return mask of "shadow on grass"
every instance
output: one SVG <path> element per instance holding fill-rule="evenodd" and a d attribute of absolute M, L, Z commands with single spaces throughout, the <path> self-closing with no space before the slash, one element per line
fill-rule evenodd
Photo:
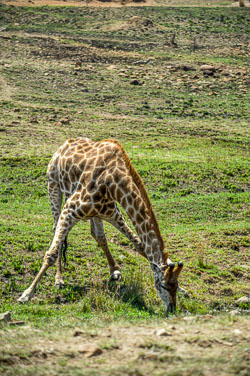
<path fill-rule="evenodd" d="M 142 311 L 146 311 L 150 314 L 155 314 L 152 308 L 147 306 L 144 296 L 146 296 L 140 281 L 133 280 L 135 281 L 126 281 L 123 283 L 114 281 L 94 282 L 90 284 L 79 285 L 67 284 L 64 288 L 59 291 L 55 289 L 55 295 L 51 296 L 50 303 L 55 304 L 66 304 L 78 302 L 83 302 L 83 309 L 85 312 L 96 311 L 102 312 L 115 311 L 119 309 L 124 305 L 128 305 L 132 308 Z"/>
<path fill-rule="evenodd" d="M 142 289 L 142 287 L 136 280 L 134 281 L 129 281 L 126 283 L 121 283 L 113 281 L 109 281 L 108 286 L 109 292 L 113 294 L 115 298 L 123 302 L 123 303 L 127 303 L 131 305 L 132 307 L 137 309 L 139 310 L 148 311 L 149 313 L 153 313 L 152 309 L 148 308 L 145 302 L 144 295 L 144 293 Z"/>

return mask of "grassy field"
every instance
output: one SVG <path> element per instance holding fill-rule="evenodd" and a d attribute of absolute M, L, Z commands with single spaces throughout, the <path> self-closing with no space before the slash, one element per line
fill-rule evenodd
<path fill-rule="evenodd" d="M 247 375 L 246 333 L 249 323 L 246 305 L 237 306 L 236 299 L 249 293 L 249 224 L 247 213 L 249 206 L 249 48 L 249 10 L 242 8 L 182 8 L 142 7 L 138 8 L 16 7 L 0 5 L 0 104 L 1 108 L 0 131 L 0 312 L 11 311 L 13 320 L 24 320 L 25 327 L 3 325 L 1 332 L 4 339 L 1 343 L 0 372 L 6 375 L 106 375 L 112 367 L 113 375 L 166 375 L 166 364 L 170 364 L 168 375 L 210 375 L 211 370 L 220 375 Z M 123 279 L 116 285 L 110 284 L 106 258 L 91 236 L 88 222 L 79 223 L 69 235 L 68 263 L 64 272 L 66 287 L 58 292 L 54 286 L 55 269 L 51 268 L 41 282 L 35 296 L 28 305 L 19 305 L 15 302 L 35 276 L 51 243 L 53 222 L 47 195 L 46 169 L 51 156 L 66 139 L 82 135 L 94 139 L 115 138 L 124 146 L 147 188 L 172 261 L 183 260 L 185 266 L 180 282 L 190 295 L 190 299 L 178 296 L 178 317 L 165 321 L 163 305 L 153 286 L 153 278 L 148 262 L 134 252 L 128 241 L 110 225 L 104 225 L 111 251 L 121 268 Z M 90 360 L 78 356 L 80 343 L 84 341 L 97 343 L 103 354 Z M 157 336 L 156 332 L 163 326 L 170 336 Z M 200 68 L 204 65 L 213 65 L 214 72 L 205 72 Z M 83 332 L 76 338 L 72 335 L 77 326 Z M 227 313 L 238 308 L 242 314 L 233 316 Z M 134 352 L 129 364 L 124 361 Z"/>

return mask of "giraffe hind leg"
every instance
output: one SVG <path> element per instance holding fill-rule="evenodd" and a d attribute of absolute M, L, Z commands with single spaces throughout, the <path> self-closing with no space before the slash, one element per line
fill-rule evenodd
<path fill-rule="evenodd" d="M 50 205 L 54 221 L 54 225 L 53 230 L 55 232 L 58 220 L 61 212 L 62 200 L 62 192 L 59 185 L 58 177 L 54 175 L 53 174 L 54 178 L 53 179 L 51 178 L 49 172 L 48 173 L 48 190 Z M 54 172 L 53 169 L 52 172 Z"/>
<path fill-rule="evenodd" d="M 68 244 L 67 237 L 66 235 L 62 248 L 62 253 L 64 265 L 65 267 L 67 264 L 67 254 Z M 65 205 L 67 201 L 67 200 L 69 197 L 70 196 L 66 196 L 65 199 Z"/>
<path fill-rule="evenodd" d="M 113 280 L 120 280 L 121 278 L 121 274 L 119 270 L 119 267 L 115 262 L 111 253 L 110 252 L 104 232 L 102 220 L 96 217 L 93 218 L 92 217 L 90 221 L 91 225 L 91 233 L 94 238 L 97 242 L 98 244 L 103 250 L 107 258 L 110 270 L 110 279 Z"/>
<path fill-rule="evenodd" d="M 64 264 L 65 266 L 67 263 L 67 251 L 68 247 L 67 236 L 64 241 L 62 249 L 62 253 Z"/>
<path fill-rule="evenodd" d="M 56 267 L 57 269 L 55 279 L 55 287 L 58 289 L 63 288 L 65 285 L 62 274 L 62 268 L 61 261 L 63 256 L 64 267 L 65 267 L 67 263 L 67 259 L 66 254 L 68 246 L 67 238 L 67 234 L 66 236 L 63 243 L 62 244 L 60 250 L 59 248 L 58 256 L 56 262 Z"/>

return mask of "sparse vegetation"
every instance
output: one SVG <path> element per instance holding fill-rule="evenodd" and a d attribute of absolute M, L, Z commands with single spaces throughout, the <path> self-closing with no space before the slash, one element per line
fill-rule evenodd
<path fill-rule="evenodd" d="M 84 332 L 84 340 L 93 341 L 97 330 L 99 344 L 104 353 L 100 359 L 106 359 L 117 350 L 119 366 L 114 365 L 114 375 L 164 375 L 166 364 L 171 364 L 169 375 L 207 375 L 211 372 L 222 375 L 232 374 L 247 375 L 247 362 L 245 349 L 247 320 L 243 313 L 249 308 L 247 303 L 236 305 L 236 299 L 248 294 L 249 272 L 248 260 L 249 238 L 249 224 L 247 219 L 249 171 L 248 155 L 249 139 L 248 51 L 249 13 L 247 8 L 202 8 L 126 7 L 122 8 L 60 7 L 17 7 L 0 5 L 0 103 L 1 109 L 0 130 L 0 219 L 0 312 L 11 311 L 16 320 L 24 320 L 29 328 L 3 326 L 2 330 L 9 333 L 1 343 L 0 370 L 3 374 L 83 374 L 81 368 L 86 370 L 84 374 L 104 375 L 108 368 L 98 360 L 84 360 L 77 364 L 78 350 L 69 351 L 73 328 L 80 326 Z M 17 305 L 16 300 L 27 287 L 41 266 L 42 259 L 52 240 L 52 219 L 47 194 L 46 169 L 52 154 L 66 139 L 81 135 L 95 139 L 116 138 L 123 144 L 147 188 L 172 261 L 183 259 L 185 267 L 180 283 L 190 293 L 190 299 L 179 296 L 177 317 L 168 322 L 184 331 L 179 337 L 170 329 L 172 341 L 157 337 L 154 330 L 165 321 L 164 308 L 153 286 L 153 277 L 147 261 L 135 253 L 126 239 L 109 225 L 105 227 L 111 250 L 122 270 L 123 278 L 120 283 L 110 284 L 106 258 L 91 236 L 88 223 L 81 223 L 72 230 L 69 237 L 68 263 L 64 272 L 66 287 L 59 291 L 54 288 L 54 269 L 49 270 L 39 286 L 36 296 L 29 305 Z M 150 333 L 136 347 L 136 358 L 124 364 L 121 336 L 128 342 L 133 330 L 143 336 L 138 328 L 144 325 Z M 50 340 L 54 343 L 55 353 L 40 349 Z M 183 356 L 194 346 L 197 352 L 197 359 Z M 227 348 L 234 352 L 234 359 L 225 365 Z M 35 364 L 45 359 L 48 365 L 35 371 Z M 242 317 L 225 313 L 235 309 L 242 310 Z M 210 333 L 213 325 L 218 326 L 218 338 Z M 114 340 L 114 322 L 121 337 Z M 58 345 L 59 338 L 65 338 L 66 348 Z M 128 334 L 122 334 L 121 324 L 128 327 Z M 111 325 L 112 339 L 108 337 L 107 325 Z M 195 334 L 190 331 L 200 330 L 202 324 L 205 332 Z M 206 359 L 203 353 L 204 347 L 210 349 Z M 238 325 L 242 333 L 233 334 Z M 225 325 L 230 338 L 225 338 Z M 193 321 L 185 321 L 191 313 Z M 36 338 L 39 343 L 33 351 Z M 53 362 L 57 365 L 50 373 Z"/>

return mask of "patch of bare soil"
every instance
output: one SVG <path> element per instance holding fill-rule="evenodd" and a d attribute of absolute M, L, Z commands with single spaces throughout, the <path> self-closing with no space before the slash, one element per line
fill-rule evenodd
<path fill-rule="evenodd" d="M 43 374 L 49 374 L 49 370 L 53 368 L 53 375 L 60 373 L 60 366 L 63 366 L 64 373 L 70 370 L 84 370 L 84 375 L 94 374 L 105 375 L 112 369 L 113 375 L 166 375 L 166 369 L 170 375 L 225 375 L 229 374 L 240 375 L 247 375 L 250 370 L 249 345 L 249 318 L 238 316 L 236 312 L 226 316 L 190 316 L 179 318 L 175 318 L 156 323 L 134 325 L 121 323 L 109 325 L 101 328 L 90 328 L 80 322 L 78 327 L 74 329 L 50 330 L 48 332 L 28 327 L 18 327 L 12 330 L 4 328 L 2 332 L 3 341 L 0 346 L 0 371 L 3 364 L 7 369 L 21 367 L 23 371 L 16 374 L 30 374 L 28 368 L 36 366 L 37 374 L 41 374 L 38 367 L 43 367 Z M 53 367 L 57 365 L 57 372 Z"/>
<path fill-rule="evenodd" d="M 55 6 L 72 6 L 83 7 L 87 6 L 96 7 L 120 7 L 129 6 L 127 7 L 136 6 L 171 6 L 169 7 L 184 6 L 186 7 L 193 6 L 197 7 L 202 6 L 209 7 L 219 5 L 214 3 L 211 1 L 206 1 L 190 3 L 190 1 L 185 1 L 167 0 L 163 1 L 145 0 L 99 0 L 52 0 L 0 0 L 0 2 L 4 3 L 8 5 L 21 6 L 44 6 L 48 5 Z M 239 7 L 239 1 L 234 2 L 228 5 L 224 5 L 223 2 L 218 6 Z M 250 7 L 250 3 L 249 0 L 244 1 L 244 7 Z"/>
<path fill-rule="evenodd" d="M 107 0 L 105 1 L 87 0 L 83 1 L 79 0 L 41 0 L 3 0 L 2 2 L 9 5 L 22 6 L 44 6 L 48 5 L 55 6 L 74 6 L 81 7 L 85 6 L 98 7 L 112 7 L 133 6 L 149 6 L 156 5 L 153 0 L 123 0 L 111 1 Z"/>
<path fill-rule="evenodd" d="M 80 70 L 87 69 L 81 66 L 84 63 L 114 63 L 119 62 L 132 63 L 138 60 L 139 55 L 133 52 L 119 50 L 110 52 L 107 46 L 109 42 L 98 40 L 88 40 L 88 44 L 83 41 L 83 43 L 74 45 L 60 42 L 56 38 L 38 35 L 35 35 L 29 42 L 29 53 L 33 56 L 48 60 L 54 59 L 63 61 L 68 60 L 76 64 L 76 68 Z"/>

